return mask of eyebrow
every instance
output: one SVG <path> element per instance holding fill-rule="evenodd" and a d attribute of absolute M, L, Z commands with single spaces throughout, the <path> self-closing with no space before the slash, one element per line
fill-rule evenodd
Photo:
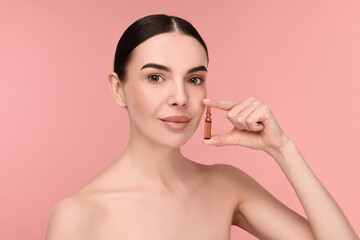
<path fill-rule="evenodd" d="M 145 68 L 154 68 L 162 70 L 164 70 L 171 73 L 172 72 L 171 69 L 165 66 L 153 63 L 147 63 L 149 64 L 145 64 L 141 69 L 141 70 Z M 199 71 L 203 71 L 207 72 L 207 70 L 205 66 L 197 66 L 199 67 L 195 67 L 188 70 L 187 73 L 188 74 Z"/>

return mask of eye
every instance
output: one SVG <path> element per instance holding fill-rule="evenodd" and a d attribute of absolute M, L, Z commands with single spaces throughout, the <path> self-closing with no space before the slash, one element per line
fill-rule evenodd
<path fill-rule="evenodd" d="M 156 84 L 159 82 L 159 78 L 163 78 L 159 75 L 157 74 L 152 74 L 151 76 L 150 74 L 147 78 L 151 83 Z"/>
<path fill-rule="evenodd" d="M 160 79 L 163 79 L 164 80 L 162 76 L 158 74 L 152 74 L 147 77 L 147 78 L 151 83 L 156 84 L 161 82 Z M 196 85 L 200 85 L 204 83 L 202 82 L 206 82 L 201 78 L 203 77 L 193 77 L 189 79 L 190 82 L 195 84 Z"/>
<path fill-rule="evenodd" d="M 194 77 L 188 80 L 191 82 L 194 82 L 193 80 L 195 80 L 195 81 L 196 82 L 196 80 L 199 80 L 198 82 L 200 82 L 198 84 L 194 83 L 196 84 L 194 85 L 200 85 L 204 83 L 205 81 L 200 77 Z"/>

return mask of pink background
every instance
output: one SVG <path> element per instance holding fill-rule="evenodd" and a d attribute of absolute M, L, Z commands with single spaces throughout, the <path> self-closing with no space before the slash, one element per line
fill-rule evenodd
<path fill-rule="evenodd" d="M 178 16 L 190 21 L 197 29 L 208 45 L 210 60 L 207 84 L 209 98 L 243 100 L 252 96 L 269 105 L 285 132 L 297 145 L 311 167 L 339 204 L 357 232 L 360 233 L 360 165 L 359 161 L 360 151 L 360 93 L 360 2 L 356 0 L 292 1 L 219 1 L 185 1 L 175 4 L 168 1 L 120 1 L 2 1 L 0 12 L 0 170 L 0 213 L 0 239 L 44 239 L 49 213 L 56 202 L 78 190 L 103 170 L 120 155 L 128 140 L 129 124 L 126 111 L 117 106 L 111 96 L 107 83 L 107 74 L 111 71 L 116 44 L 124 30 L 137 19 L 149 14 L 162 13 Z M 203 126 L 202 121 L 194 135 L 182 149 L 184 154 L 195 161 L 206 164 L 221 163 L 231 164 L 246 171 L 284 203 L 303 215 L 303 211 L 292 188 L 273 159 L 263 152 L 233 146 L 219 147 L 202 145 Z M 232 126 L 221 110 L 213 109 L 213 134 L 228 132 Z M 231 227 L 232 239 L 256 239 L 244 231 L 236 227 Z"/>

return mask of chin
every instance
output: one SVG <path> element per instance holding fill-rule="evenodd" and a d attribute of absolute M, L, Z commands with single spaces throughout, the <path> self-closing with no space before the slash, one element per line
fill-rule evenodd
<path fill-rule="evenodd" d="M 159 138 L 160 136 L 160 139 L 157 139 L 159 143 L 170 148 L 179 148 L 187 143 L 187 142 L 191 137 L 194 134 L 190 134 L 188 131 L 185 135 L 185 133 L 181 134 L 177 133 L 178 134 L 170 133 L 162 135 L 158 135 Z"/>

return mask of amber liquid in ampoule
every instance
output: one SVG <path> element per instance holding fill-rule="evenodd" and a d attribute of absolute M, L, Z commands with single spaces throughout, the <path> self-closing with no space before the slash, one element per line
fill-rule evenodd
<path fill-rule="evenodd" d="M 210 139 L 211 137 L 211 126 L 212 122 L 211 115 L 211 107 L 208 106 L 207 109 L 205 121 L 205 128 L 204 135 L 204 139 Z"/>

